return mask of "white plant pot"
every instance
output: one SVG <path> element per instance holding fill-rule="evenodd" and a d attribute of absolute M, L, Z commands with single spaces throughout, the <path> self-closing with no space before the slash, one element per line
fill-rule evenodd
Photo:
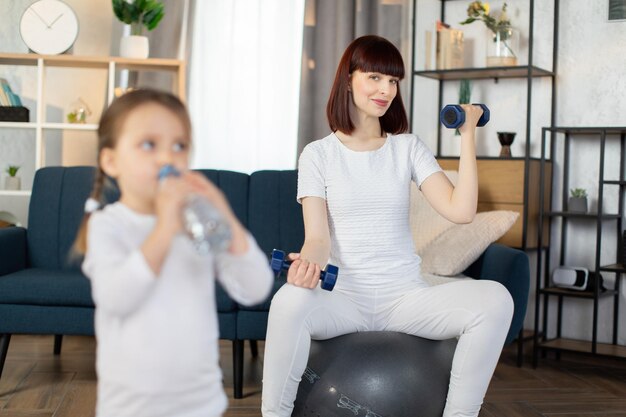
<path fill-rule="evenodd" d="M 15 176 L 17 177 L 6 177 L 5 180 L 5 189 L 8 190 L 20 190 L 21 188 L 21 181 L 20 177 Z"/>
<path fill-rule="evenodd" d="M 147 37 L 141 36 L 132 35 L 130 36 L 125 36 L 121 38 L 120 49 L 120 56 L 127 58 L 143 59 L 148 58 L 149 54 L 149 41 Z"/>

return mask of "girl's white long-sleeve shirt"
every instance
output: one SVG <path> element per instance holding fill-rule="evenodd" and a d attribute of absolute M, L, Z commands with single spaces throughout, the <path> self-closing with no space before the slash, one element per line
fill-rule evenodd
<path fill-rule="evenodd" d="M 181 233 L 175 237 L 158 276 L 149 267 L 140 248 L 157 223 L 155 216 L 138 214 L 119 202 L 94 213 L 89 221 L 88 248 L 82 269 L 91 281 L 93 298 L 96 306 L 95 326 L 98 345 L 97 350 L 98 396 L 97 417 L 146 416 L 218 416 L 225 410 L 227 402 L 222 385 L 222 375 L 218 360 L 218 343 L 219 333 L 215 294 L 215 278 L 219 281 L 231 298 L 241 304 L 250 305 L 262 302 L 268 295 L 274 278 L 267 259 L 249 234 L 249 248 L 246 254 L 236 255 L 228 253 L 201 255 L 197 253 L 189 239 Z"/>

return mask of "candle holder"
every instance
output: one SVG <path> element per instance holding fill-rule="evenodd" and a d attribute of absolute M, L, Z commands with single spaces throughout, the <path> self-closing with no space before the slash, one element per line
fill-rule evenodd
<path fill-rule="evenodd" d="M 502 158 L 511 158 L 512 156 L 510 146 L 513 142 L 517 132 L 497 132 L 498 139 L 502 147 L 499 156 Z"/>

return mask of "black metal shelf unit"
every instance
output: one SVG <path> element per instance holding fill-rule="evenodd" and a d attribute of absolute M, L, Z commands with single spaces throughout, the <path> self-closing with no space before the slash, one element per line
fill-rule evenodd
<path fill-rule="evenodd" d="M 497 80 L 501 78 L 527 78 L 530 71 L 530 77 L 551 77 L 555 74 L 551 71 L 545 70 L 535 66 L 509 66 L 505 67 L 473 68 L 450 69 L 444 70 L 435 70 L 415 71 L 413 75 L 416 75 L 438 80 L 452 80 L 475 79 L 492 79 Z"/>
<path fill-rule="evenodd" d="M 416 34 L 416 26 L 418 11 L 418 1 L 414 0 L 413 7 L 413 22 L 412 26 L 413 46 L 411 62 L 411 74 L 415 77 L 421 77 L 439 81 L 438 86 L 438 109 L 442 108 L 443 104 L 444 85 L 446 81 L 467 80 L 478 80 L 493 79 L 496 84 L 501 79 L 525 79 L 526 95 L 525 127 L 526 133 L 524 145 L 524 195 L 523 199 L 524 203 L 523 212 L 521 218 L 523 225 L 522 231 L 523 235 L 521 249 L 527 250 L 539 247 L 533 242 L 528 242 L 528 235 L 527 230 L 530 223 L 529 216 L 529 182 L 531 167 L 531 133 L 532 129 L 531 116 L 533 85 L 533 79 L 540 77 L 547 77 L 551 79 L 551 103 L 550 126 L 554 126 L 556 114 L 555 110 L 556 100 L 556 84 L 555 80 L 557 72 L 559 15 L 559 0 L 554 0 L 553 19 L 553 28 L 552 69 L 545 69 L 534 65 L 533 55 L 535 36 L 535 0 L 529 0 L 528 45 L 527 65 L 492 67 L 464 68 L 439 70 L 423 70 L 415 68 Z M 442 129 L 441 124 L 437 122 L 437 143 L 436 154 L 437 158 L 456 157 L 442 154 Z M 446 5 L 454 2 L 458 4 L 459 0 L 439 0 L 440 13 L 439 18 L 444 23 L 446 18 Z M 410 102 L 410 120 L 411 130 L 413 127 L 414 99 L 418 96 L 414 82 Z M 513 0 L 508 3 L 512 5 L 518 0 Z M 494 106 L 498 103 L 489 103 Z"/>
<path fill-rule="evenodd" d="M 552 218 L 561 216 L 560 231 L 559 266 L 564 265 L 567 246 L 568 218 L 577 218 L 583 221 L 587 220 L 596 224 L 595 271 L 615 273 L 614 288 L 603 291 L 597 279 L 592 290 L 582 291 L 568 290 L 550 286 L 551 268 L 550 264 L 551 244 L 546 244 L 545 262 L 542 251 L 538 251 L 537 258 L 535 309 L 535 330 L 533 338 L 533 365 L 537 367 L 540 350 L 567 351 L 626 358 L 626 347 L 618 345 L 618 327 L 621 274 L 626 273 L 626 267 L 620 263 L 601 265 L 602 241 L 603 225 L 608 221 L 614 222 L 618 238 L 616 244 L 617 254 L 622 253 L 621 236 L 626 190 L 626 127 L 544 127 L 542 131 L 540 167 L 540 183 L 543 188 L 547 161 L 553 160 L 549 187 L 553 188 L 556 169 L 554 162 L 556 154 L 557 140 L 561 135 L 564 139 L 562 162 L 562 186 L 561 207 L 567 207 L 569 184 L 570 156 L 571 143 L 577 137 L 598 136 L 600 154 L 599 161 L 597 213 L 576 213 L 552 210 L 552 201 L 549 202 L 550 210 L 541 211 L 538 224 L 540 245 L 543 231 L 543 218 L 547 217 L 549 230 L 552 231 Z M 573 340 L 562 337 L 562 314 L 564 298 L 570 297 L 590 299 L 593 303 L 592 336 L 590 341 Z M 599 300 L 603 298 L 613 298 L 613 318 L 612 343 L 597 343 Z M 619 138 L 620 157 L 619 162 L 619 179 L 605 180 L 604 175 L 606 141 Z M 606 185 L 619 187 L 617 213 L 604 214 L 604 190 Z M 558 298 L 557 314 L 556 337 L 548 340 L 548 313 L 549 299 L 552 295 Z M 546 158 L 546 145 L 549 139 L 550 158 Z M 540 196 L 540 207 L 543 207 L 543 189 Z M 542 327 L 538 326 L 543 312 Z"/>
<path fill-rule="evenodd" d="M 525 119 L 526 123 L 525 156 L 530 157 L 532 89 L 532 82 L 535 77 L 548 77 L 552 79 L 551 104 L 551 126 L 554 126 L 555 120 L 556 89 L 555 80 L 557 69 L 558 46 L 559 0 L 554 0 L 553 33 L 553 43 L 552 70 L 544 69 L 533 65 L 534 24 L 535 0 L 529 0 L 528 51 L 528 64 L 517 66 L 487 67 L 449 69 L 441 70 L 418 70 L 414 69 L 415 61 L 415 48 L 417 13 L 417 0 L 414 0 L 413 7 L 411 72 L 413 76 L 419 76 L 440 81 L 438 91 L 438 108 L 442 108 L 444 82 L 465 79 L 469 80 L 492 79 L 497 83 L 499 79 L 526 79 L 527 98 Z M 440 21 L 445 22 L 446 12 L 446 3 L 458 2 L 460 0 L 439 0 L 440 6 Z M 441 124 L 437 124 L 437 149 L 436 153 L 437 157 L 446 156 L 441 154 Z M 413 126 L 413 118 L 415 87 L 412 92 L 410 102 L 410 125 Z M 516 0 L 509 2 L 513 4 Z"/>
<path fill-rule="evenodd" d="M 493 79 L 496 84 L 499 79 L 526 79 L 526 87 L 527 91 L 525 120 L 526 124 L 524 180 L 524 187 L 523 228 L 522 249 L 527 249 L 528 243 L 527 225 L 529 224 L 529 186 L 531 154 L 530 150 L 531 134 L 531 115 L 533 79 L 537 77 L 549 77 L 551 81 L 551 106 L 550 127 L 555 125 L 556 84 L 555 80 L 557 72 L 559 13 L 559 0 L 554 0 L 553 19 L 553 40 L 552 71 L 537 67 L 533 63 L 534 24 L 535 0 L 529 0 L 528 51 L 528 58 L 527 65 L 502 67 L 467 68 L 455 69 L 422 71 L 415 68 L 417 6 L 418 0 L 413 0 L 411 73 L 413 77 L 418 76 L 438 80 L 438 109 L 442 109 L 444 85 L 445 81 L 453 80 L 472 79 L 478 80 L 485 79 Z M 522 365 L 523 349 L 523 343 L 527 338 L 523 336 L 523 329 L 518 338 L 518 366 Z M 416 88 L 412 81 L 412 93 L 410 99 L 410 125 L 412 131 L 413 125 L 414 102 L 416 94 Z M 441 153 L 441 124 L 437 123 L 437 142 L 436 157 L 447 157 Z M 440 20 L 445 23 L 445 4 L 457 0 L 440 0 Z M 511 0 L 512 4 L 517 0 Z M 541 248 L 540 244 L 536 247 Z"/>

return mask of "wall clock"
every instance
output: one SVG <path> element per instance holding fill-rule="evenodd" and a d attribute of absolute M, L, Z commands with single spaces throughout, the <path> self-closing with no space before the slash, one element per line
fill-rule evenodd
<path fill-rule="evenodd" d="M 20 25 L 20 33 L 23 40 L 30 50 L 36 53 L 54 55 L 62 53 L 71 48 L 77 38 L 78 32 L 78 20 L 76 15 L 72 9 L 62 1 L 56 0 L 40 0 L 31 4 L 24 12 L 21 18 Z"/>

